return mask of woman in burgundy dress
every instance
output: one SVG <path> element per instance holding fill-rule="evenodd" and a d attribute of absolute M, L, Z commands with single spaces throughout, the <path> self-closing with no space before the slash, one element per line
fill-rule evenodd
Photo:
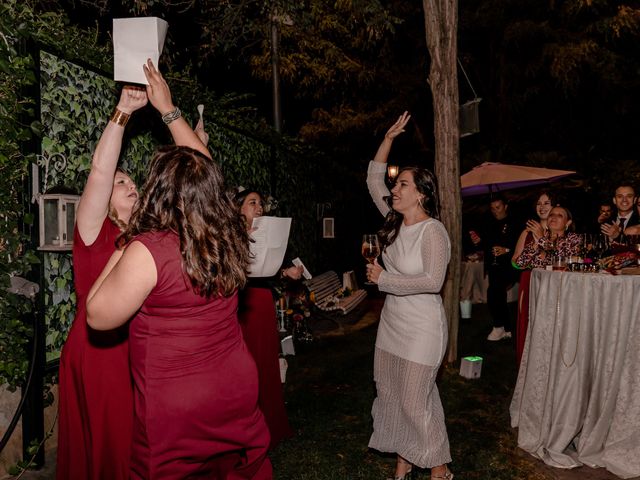
<path fill-rule="evenodd" d="M 542 190 L 539 194 L 536 201 L 535 208 L 538 220 L 529 219 L 517 242 L 512 259 L 512 263 L 515 268 L 522 269 L 516 263 L 526 246 L 539 240 L 539 238 L 544 236 L 548 228 L 547 223 L 548 217 L 551 210 L 556 204 L 556 200 L 552 193 L 546 190 Z M 519 281 L 518 301 L 516 335 L 516 352 L 518 365 L 520 364 L 525 342 L 528 326 L 529 314 L 529 290 L 531 271 L 530 267 L 522 270 Z"/>
<path fill-rule="evenodd" d="M 146 105 L 148 101 L 162 114 L 175 111 L 167 84 L 150 61 L 145 68 L 150 85 L 145 90 L 124 86 L 117 108 L 102 135 L 93 156 L 92 167 L 79 204 L 74 235 L 73 254 L 74 279 L 77 302 L 76 316 L 63 349 L 60 362 L 59 397 L 59 425 L 57 459 L 57 478 L 61 480 L 82 479 L 95 479 L 116 480 L 129 478 L 130 449 L 133 415 L 133 397 L 126 326 L 110 332 L 98 332 L 88 327 L 86 320 L 86 300 L 89 290 L 115 250 L 116 239 L 128 222 L 138 197 L 136 186 L 129 176 L 116 170 L 126 123 L 132 113 Z M 184 119 L 179 118 L 169 124 L 169 128 L 177 144 L 194 146 L 209 155 L 205 148 Z"/>
<path fill-rule="evenodd" d="M 245 284 L 249 259 L 248 234 L 225 192 L 221 170 L 213 160 L 188 147 L 166 147 L 155 154 L 139 205 L 121 239 L 126 248 L 115 252 L 89 293 L 87 305 L 87 321 L 91 327 L 100 330 L 115 330 L 132 318 L 130 328 L 130 355 L 134 384 L 135 410 L 131 473 L 133 479 L 174 479 L 197 478 L 234 479 L 268 479 L 272 477 L 270 461 L 265 457 L 270 436 L 258 405 L 258 380 L 255 364 L 243 340 L 237 317 L 237 290 Z"/>
<path fill-rule="evenodd" d="M 272 278 L 259 278 L 253 277 L 249 279 L 248 285 L 240 294 L 239 319 L 245 341 L 257 365 L 259 382 L 259 405 L 265 417 L 271 436 L 270 450 L 274 448 L 283 440 L 294 435 L 289 424 L 285 407 L 280 375 L 279 358 L 280 346 L 274 302 L 271 286 Z M 254 218 L 262 216 L 264 207 L 261 195 L 256 190 L 246 189 L 236 193 L 235 202 L 250 234 Z M 292 266 L 281 270 L 280 276 L 297 280 L 301 278 L 303 267 Z"/>

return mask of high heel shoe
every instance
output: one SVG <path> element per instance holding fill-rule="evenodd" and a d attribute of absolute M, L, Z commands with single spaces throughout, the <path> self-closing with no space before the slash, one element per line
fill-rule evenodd
<path fill-rule="evenodd" d="M 452 472 L 447 469 L 447 471 L 442 475 L 431 475 L 431 479 L 432 479 L 453 480 L 454 476 Z"/>

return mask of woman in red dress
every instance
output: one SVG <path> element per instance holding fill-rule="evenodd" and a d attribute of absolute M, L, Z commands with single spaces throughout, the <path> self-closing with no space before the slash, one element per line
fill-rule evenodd
<path fill-rule="evenodd" d="M 94 152 L 91 170 L 78 207 L 73 246 L 74 281 L 77 301 L 76 316 L 63 349 L 60 362 L 59 397 L 59 425 L 57 459 L 57 476 L 58 480 L 93 479 L 117 480 L 129 478 L 130 449 L 133 415 L 133 397 L 126 326 L 110 332 L 99 332 L 87 327 L 86 318 L 86 299 L 90 288 L 115 250 L 116 239 L 128 222 L 138 197 L 136 186 L 129 176 L 116 170 L 126 123 L 132 113 L 146 105 L 148 101 L 162 114 L 175 111 L 167 84 L 150 61 L 145 68 L 150 84 L 146 90 L 130 87 L 124 87 L 118 104 Z M 183 118 L 169 123 L 169 128 L 177 144 L 192 146 L 209 153 Z"/>
<path fill-rule="evenodd" d="M 225 192 L 221 170 L 211 159 L 188 147 L 167 147 L 155 154 L 139 205 L 121 239 L 126 248 L 115 252 L 89 293 L 87 305 L 87 321 L 91 327 L 100 330 L 113 330 L 122 326 L 133 316 L 130 327 L 130 354 L 134 385 L 135 412 L 131 472 L 132 479 L 171 479 L 198 478 L 233 479 L 268 479 L 272 477 L 270 461 L 265 457 L 270 436 L 258 405 L 258 380 L 255 364 L 243 340 L 237 317 L 237 290 L 245 284 L 249 259 L 248 234 Z"/>
<path fill-rule="evenodd" d="M 544 236 L 548 228 L 547 221 L 550 211 L 554 207 L 556 202 L 554 197 L 548 190 L 544 190 L 538 195 L 535 206 L 535 210 L 538 217 L 538 221 L 530 219 L 526 222 L 526 227 L 521 234 L 517 242 L 512 259 L 512 263 L 515 268 L 522 269 L 516 263 L 526 246 Z M 530 267 L 522 270 L 519 281 L 518 301 L 516 335 L 516 352 L 518 366 L 520 363 L 527 334 L 529 315 L 529 290 L 531 271 Z"/>
<path fill-rule="evenodd" d="M 259 405 L 265 417 L 271 436 L 270 450 L 274 448 L 283 440 L 294 435 L 289 424 L 285 407 L 279 365 L 280 342 L 277 327 L 277 322 L 271 286 L 273 279 L 251 277 L 247 287 L 240 293 L 239 319 L 245 341 L 257 365 L 259 382 Z M 256 190 L 246 189 L 236 193 L 235 202 L 250 234 L 254 218 L 262 216 L 264 208 L 261 195 Z M 301 278 L 303 267 L 292 266 L 281 270 L 280 276 L 297 280 Z"/>

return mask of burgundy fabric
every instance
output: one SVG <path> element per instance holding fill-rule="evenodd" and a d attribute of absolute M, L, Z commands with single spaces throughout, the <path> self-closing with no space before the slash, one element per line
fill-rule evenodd
<path fill-rule="evenodd" d="M 255 364 L 243 340 L 237 317 L 237 296 L 205 298 L 196 294 L 183 271 L 178 237 L 173 233 L 157 232 L 140 235 L 136 239 L 144 244 L 152 254 L 157 268 L 157 283 L 131 322 L 130 331 L 130 358 L 135 387 L 134 392 L 135 413 L 132 455 L 131 478 L 175 479 L 198 478 L 233 479 L 272 479 L 271 464 L 266 457 L 269 435 L 263 416 L 258 407 L 258 380 Z"/>
<path fill-rule="evenodd" d="M 83 479 L 96 479 L 115 480 L 128 478 L 133 414 L 132 386 L 130 374 L 127 335 L 127 326 L 111 332 L 98 332 L 89 328 L 86 321 L 86 298 L 91 287 L 115 250 L 114 242 L 120 231 L 107 217 L 95 242 L 89 246 L 85 245 L 76 228 L 74 233 L 73 256 L 74 282 L 77 301 L 76 316 L 61 354 L 59 374 L 59 421 L 57 460 L 57 476 L 58 480 Z"/>
<path fill-rule="evenodd" d="M 280 346 L 274 302 L 270 289 L 250 287 L 241 292 L 241 303 L 239 313 L 239 318 L 245 342 L 255 361 L 258 369 L 259 387 L 259 405 L 265 417 L 271 436 L 270 450 L 274 448 L 278 443 L 294 434 L 289 424 L 285 408 L 282 385 L 280 375 L 279 358 Z"/>
<path fill-rule="evenodd" d="M 516 347 L 517 361 L 519 366 L 521 360 L 525 343 L 527 333 L 529 318 L 529 289 L 531 273 L 531 270 L 525 270 L 521 272 L 519 284 L 518 301 L 518 314 L 516 330 Z"/>

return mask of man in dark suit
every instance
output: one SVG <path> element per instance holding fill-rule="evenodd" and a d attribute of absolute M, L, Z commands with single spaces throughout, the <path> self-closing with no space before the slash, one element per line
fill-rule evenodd
<path fill-rule="evenodd" d="M 482 238 L 474 231 L 470 232 L 471 241 L 477 246 L 482 246 L 484 250 L 485 272 L 488 276 L 489 282 L 487 293 L 487 302 L 493 321 L 493 328 L 487 339 L 492 342 L 511 337 L 509 312 L 507 302 L 507 292 L 517 280 L 519 273 L 511 266 L 511 257 L 521 229 L 514 224 L 513 220 L 508 214 L 508 205 L 503 197 L 495 197 L 491 200 L 490 208 L 492 219 L 486 226 L 482 233 Z"/>
<path fill-rule="evenodd" d="M 613 198 L 613 202 L 617 210 L 617 214 L 614 222 L 602 224 L 601 229 L 602 233 L 608 236 L 611 240 L 615 240 L 619 238 L 622 232 L 628 227 L 640 224 L 640 216 L 635 208 L 636 196 L 634 188 L 629 185 L 623 184 L 618 187 Z"/>

